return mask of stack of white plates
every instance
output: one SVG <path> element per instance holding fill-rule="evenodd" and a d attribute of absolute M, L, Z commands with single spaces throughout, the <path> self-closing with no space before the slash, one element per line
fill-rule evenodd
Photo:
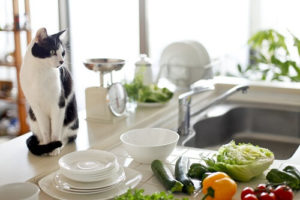
<path fill-rule="evenodd" d="M 80 196 L 85 195 L 85 199 L 93 199 L 97 196 L 97 199 L 107 199 L 123 193 L 130 187 L 135 187 L 141 179 L 141 175 L 130 169 L 124 169 L 119 164 L 115 155 L 109 152 L 98 150 L 88 150 L 84 151 L 80 151 L 71 153 L 64 156 L 59 160 L 60 169 L 57 171 L 43 178 L 39 183 L 42 190 L 51 196 L 60 199 L 81 199 Z M 133 185 L 129 182 L 133 180 Z M 79 198 L 77 198 L 78 194 Z"/>
<path fill-rule="evenodd" d="M 71 153 L 64 156 L 59 160 L 60 172 L 66 177 L 72 180 L 83 182 L 91 182 L 104 180 L 120 171 L 116 156 L 112 153 L 104 151 L 98 150 L 89 150 L 85 151 L 80 151 Z"/>
<path fill-rule="evenodd" d="M 115 187 L 121 182 L 125 180 L 125 174 L 123 168 L 119 166 L 116 156 L 112 153 L 104 151 L 98 150 L 89 150 L 85 151 L 80 151 L 71 153 L 64 156 L 60 158 L 59 162 L 60 170 L 55 174 L 54 181 L 56 188 L 64 192 L 79 194 L 88 194 L 104 192 L 111 189 Z"/>

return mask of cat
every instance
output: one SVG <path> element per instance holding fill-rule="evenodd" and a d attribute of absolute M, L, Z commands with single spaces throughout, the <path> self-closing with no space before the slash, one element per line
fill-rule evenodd
<path fill-rule="evenodd" d="M 28 118 L 29 125 L 33 135 L 28 138 L 26 142 L 28 148 L 30 152 L 36 155 L 46 155 L 55 156 L 59 154 L 64 145 L 76 139 L 79 125 L 76 100 L 71 75 L 64 63 L 65 52 L 64 47 L 65 30 L 48 36 L 46 28 L 40 28 L 37 32 L 35 37 L 28 46 L 22 64 L 20 74 L 20 83 L 26 99 L 29 105 Z"/>

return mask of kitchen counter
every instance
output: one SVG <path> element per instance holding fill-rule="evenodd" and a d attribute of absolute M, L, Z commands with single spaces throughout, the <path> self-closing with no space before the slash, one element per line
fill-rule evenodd
<path fill-rule="evenodd" d="M 138 163 L 128 156 L 120 144 L 119 136 L 125 131 L 136 128 L 155 127 L 167 128 L 176 130 L 177 126 L 177 100 L 175 96 L 169 104 L 163 107 L 153 108 L 138 108 L 135 113 L 130 113 L 127 118 L 120 119 L 112 123 L 101 123 L 93 121 L 86 121 L 84 112 L 80 113 L 80 127 L 77 139 L 75 143 L 66 145 L 61 154 L 55 157 L 41 157 L 35 156 L 28 152 L 25 142 L 30 135 L 29 133 L 7 142 L 0 145 L 0 150 L 1 154 L 0 159 L 0 185 L 15 182 L 21 182 L 28 181 L 37 182 L 40 178 L 53 171 L 58 169 L 58 161 L 60 157 L 70 152 L 88 149 L 101 149 L 110 151 L 116 154 L 123 166 L 132 168 L 142 172 L 143 176 L 143 180 L 137 187 L 143 188 L 149 193 L 162 190 L 162 187 L 153 176 L 151 170 L 148 165 Z M 251 88 L 247 95 L 237 94 L 229 98 L 229 100 L 239 101 L 271 103 L 275 104 L 297 106 L 300 108 L 300 84 L 287 85 L 279 84 L 271 86 L 264 83 L 255 83 Z M 197 109 L 209 102 L 218 95 L 234 85 L 240 83 L 240 79 L 219 79 L 215 79 L 215 91 L 200 94 L 193 97 L 192 107 Z M 183 155 L 190 157 L 192 162 L 197 162 L 202 151 L 209 152 L 208 150 L 182 147 L 178 146 L 168 159 L 169 167 L 173 167 L 178 156 Z M 277 167 L 285 163 L 300 165 L 300 150 L 298 150 L 291 159 L 284 161 L 275 161 L 273 165 Z M 41 199 L 51 199 L 50 197 L 42 196 L 46 194 L 41 193 Z"/>
<path fill-rule="evenodd" d="M 117 156 L 119 164 L 125 167 L 133 169 L 141 173 L 143 178 L 136 188 L 140 189 L 144 189 L 144 194 L 150 194 L 161 191 L 165 191 L 163 186 L 153 174 L 151 170 L 150 164 L 144 164 L 134 161 L 134 159 L 128 155 L 122 144 L 118 143 L 113 147 L 105 149 L 111 152 Z M 176 148 L 167 159 L 165 162 L 166 166 L 172 171 L 174 172 L 176 160 L 181 156 L 185 156 L 189 158 L 190 164 L 200 162 L 200 155 L 211 155 L 216 152 L 210 150 L 185 147 L 177 146 Z M 268 170 L 263 173 L 265 174 L 256 178 L 250 182 L 244 183 L 238 183 L 238 189 L 235 196 L 234 196 L 233 200 L 239 200 L 241 191 L 244 187 L 249 186 L 255 187 L 260 183 L 266 183 L 265 176 Z M 192 200 L 195 199 L 201 199 L 203 196 L 199 189 L 191 196 L 180 193 L 173 195 L 177 198 L 181 198 L 186 197 Z M 286 165 L 287 161 L 280 161 L 276 160 L 269 168 L 282 168 Z M 29 180 L 31 182 L 38 184 L 38 181 L 50 172 L 48 172 Z M 47 200 L 53 200 L 53 198 L 42 192 L 40 194 L 40 199 Z M 298 192 L 294 198 L 295 200 L 300 199 L 300 193 Z M 195 181 L 196 187 L 200 188 L 199 187 L 199 182 Z"/>

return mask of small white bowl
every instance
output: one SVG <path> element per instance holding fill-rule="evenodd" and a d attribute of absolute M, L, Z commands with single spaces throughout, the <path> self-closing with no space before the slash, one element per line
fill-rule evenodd
<path fill-rule="evenodd" d="M 0 199 L 7 200 L 38 200 L 39 196 L 39 192 L 40 190 L 38 186 L 32 183 L 28 182 L 23 182 L 21 183 L 13 183 L 1 186 L 0 187 Z"/>
<path fill-rule="evenodd" d="M 145 128 L 143 129 L 136 129 L 123 133 L 120 137 L 120 139 L 124 145 L 125 148 L 129 155 L 133 157 L 135 161 L 146 163 L 151 163 L 154 159 L 165 160 L 169 156 L 176 146 L 178 141 L 179 137 L 178 133 L 167 129 L 157 128 Z"/>

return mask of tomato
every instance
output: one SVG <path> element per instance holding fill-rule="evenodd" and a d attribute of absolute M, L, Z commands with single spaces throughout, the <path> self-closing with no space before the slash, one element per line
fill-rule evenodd
<path fill-rule="evenodd" d="M 262 192 L 267 192 L 267 188 L 266 184 L 259 184 L 255 189 L 255 195 L 259 197 Z"/>
<path fill-rule="evenodd" d="M 262 200 L 276 200 L 276 198 L 275 194 L 271 192 L 272 193 L 262 192 L 260 195 L 259 199 Z"/>
<path fill-rule="evenodd" d="M 293 198 L 293 193 L 291 189 L 292 188 L 287 187 L 289 186 L 282 185 L 280 185 L 276 187 L 274 191 L 275 197 L 276 195 L 277 200 L 292 200 Z"/>
<path fill-rule="evenodd" d="M 251 187 L 246 187 L 242 190 L 241 195 L 241 199 L 242 199 L 248 194 L 256 194 L 253 192 L 255 192 L 253 188 Z"/>
<path fill-rule="evenodd" d="M 241 199 L 244 200 L 258 200 L 258 199 L 255 194 L 247 194 Z"/>
<path fill-rule="evenodd" d="M 255 188 L 258 190 L 262 191 L 266 191 L 267 189 L 267 188 L 266 184 L 260 184 Z"/>
<path fill-rule="evenodd" d="M 271 192 L 275 193 L 274 192 L 274 188 L 271 186 L 267 186 L 266 190 L 268 190 L 266 191 L 270 193 Z M 275 194 L 275 196 L 276 196 L 276 195 Z"/>

